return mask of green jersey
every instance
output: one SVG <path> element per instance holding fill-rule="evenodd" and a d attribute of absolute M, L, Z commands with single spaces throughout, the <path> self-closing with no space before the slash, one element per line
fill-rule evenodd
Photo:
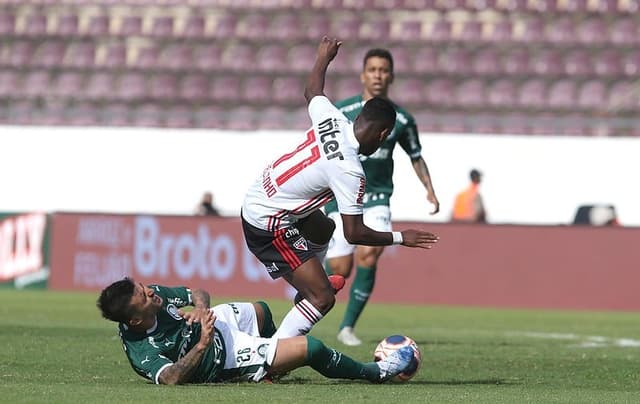
<path fill-rule="evenodd" d="M 360 156 L 361 162 L 365 172 L 366 182 L 364 208 L 379 205 L 389 205 L 391 196 L 393 192 L 393 171 L 394 167 L 393 152 L 397 142 L 412 160 L 420 157 L 422 151 L 415 120 L 406 110 L 394 103 L 397 114 L 394 128 L 385 141 L 375 153 L 369 156 Z M 337 107 L 352 123 L 360 113 L 365 103 L 360 94 L 334 103 Z M 334 199 L 324 206 L 327 213 L 337 211 L 337 205 Z"/>
<path fill-rule="evenodd" d="M 199 323 L 188 324 L 178 313 L 177 309 L 192 304 L 190 289 L 182 287 L 171 288 L 155 285 L 150 285 L 156 295 L 163 299 L 162 308 L 157 315 L 157 323 L 145 333 L 131 332 L 124 323 L 119 325 L 120 335 L 125 352 L 133 369 L 142 376 L 157 383 L 160 372 L 181 358 L 197 344 L 200 338 L 201 327 Z M 225 358 L 224 341 L 219 337 L 220 333 L 216 330 L 213 343 L 209 346 L 190 380 L 191 383 L 205 383 L 218 381 L 224 366 Z"/>

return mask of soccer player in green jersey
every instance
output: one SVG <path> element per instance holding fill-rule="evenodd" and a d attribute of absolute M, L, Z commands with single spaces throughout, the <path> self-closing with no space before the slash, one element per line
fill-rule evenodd
<path fill-rule="evenodd" d="M 146 286 L 126 278 L 110 285 L 101 292 L 97 305 L 106 319 L 118 322 L 123 347 L 131 365 L 138 374 L 158 384 L 212 383 L 228 381 L 259 381 L 283 374 L 300 367 L 309 366 L 328 378 L 359 379 L 375 382 L 383 382 L 416 365 L 412 347 L 406 347 L 399 349 L 382 361 L 361 363 L 325 346 L 322 342 L 310 336 L 300 336 L 282 339 L 270 338 L 276 332 L 270 309 L 264 302 L 223 304 L 210 308 L 209 294 L 202 290 L 191 290 L 184 287 Z M 191 311 L 185 312 L 181 309 L 189 304 L 196 307 Z"/>
<path fill-rule="evenodd" d="M 395 147 L 398 143 L 409 157 L 416 174 L 425 188 L 427 201 L 433 205 L 432 215 L 439 211 L 439 202 L 435 193 L 427 165 L 421 154 L 421 146 L 415 120 L 406 110 L 394 103 L 397 115 L 394 129 L 375 153 L 369 156 L 360 156 L 366 177 L 366 183 L 364 205 L 364 224 L 377 231 L 391 231 L 390 198 L 393 192 L 393 182 L 392 178 L 394 166 L 393 153 Z M 355 325 L 373 290 L 378 260 L 384 250 L 383 246 L 352 245 L 347 242 L 343 234 L 341 218 L 334 200 L 325 205 L 326 214 L 335 221 L 336 227 L 328 249 L 326 271 L 330 274 L 338 274 L 346 278 L 350 277 L 355 255 L 356 275 L 351 288 L 348 305 L 338 335 L 338 340 L 347 345 L 353 346 L 362 344 L 354 332 Z M 394 78 L 392 53 L 385 49 L 370 49 L 366 54 L 363 61 L 363 70 L 360 77 L 363 84 L 363 93 L 337 102 L 336 107 L 352 121 L 359 115 L 365 103 L 374 97 L 388 98 L 388 90 Z"/>

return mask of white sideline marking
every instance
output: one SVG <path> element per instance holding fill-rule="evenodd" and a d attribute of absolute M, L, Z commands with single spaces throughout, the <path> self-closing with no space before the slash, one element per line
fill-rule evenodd
<path fill-rule="evenodd" d="M 625 347 L 640 348 L 640 340 L 637 340 L 629 338 L 615 338 L 600 336 L 583 336 L 571 333 L 556 333 L 534 332 L 524 332 L 512 331 L 505 334 L 509 336 L 519 336 L 535 338 L 554 339 L 576 341 L 578 343 L 569 345 L 570 347 L 587 348 L 609 347 L 610 346 Z"/>

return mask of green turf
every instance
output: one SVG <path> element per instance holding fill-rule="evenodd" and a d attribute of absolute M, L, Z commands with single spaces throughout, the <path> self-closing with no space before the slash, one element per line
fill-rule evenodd
<path fill-rule="evenodd" d="M 103 402 L 178 403 L 182 402 L 289 403 L 305 402 L 324 403 L 600 403 L 640 403 L 640 347 L 615 346 L 623 338 L 632 339 L 626 344 L 637 344 L 640 339 L 640 316 L 635 313 L 611 313 L 505 310 L 467 308 L 370 305 L 357 328 L 366 343 L 356 348 L 340 346 L 334 335 L 345 306 L 339 304 L 313 331 L 313 335 L 357 359 L 370 360 L 375 344 L 384 336 L 399 333 L 413 337 L 422 349 L 425 360 L 419 374 L 408 383 L 377 385 L 361 382 L 328 380 L 307 368 L 294 371 L 278 384 L 234 384 L 167 387 L 152 385 L 136 375 L 129 366 L 117 337 L 115 324 L 102 320 L 94 304 L 96 294 L 86 294 L 0 290 L 0 402 Z M 290 303 L 282 301 L 269 301 L 277 322 L 282 318 Z M 585 348 L 584 344 L 599 345 Z"/>

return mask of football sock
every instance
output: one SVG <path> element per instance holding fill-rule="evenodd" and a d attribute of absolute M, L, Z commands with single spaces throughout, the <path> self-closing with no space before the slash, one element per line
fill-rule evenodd
<path fill-rule="evenodd" d="M 276 331 L 276 327 L 273 321 L 272 313 L 269 307 L 266 303 L 262 301 L 257 302 L 263 309 L 264 313 L 264 317 L 262 329 L 259 330 L 260 336 L 265 338 L 269 338 L 273 336 Z"/>
<path fill-rule="evenodd" d="M 357 379 L 363 379 L 375 382 L 378 381 L 380 371 L 378 366 L 375 362 L 365 363 L 359 362 L 349 357 L 342 353 L 328 347 L 319 340 L 311 336 L 306 336 L 307 340 L 307 351 L 306 364 L 324 376 L 330 378 Z"/>
<path fill-rule="evenodd" d="M 356 275 L 351 287 L 349 300 L 340 329 L 347 327 L 354 327 L 365 306 L 374 287 L 376 267 L 371 267 L 369 268 L 358 266 L 356 270 Z"/>
<path fill-rule="evenodd" d="M 323 318 L 323 316 L 307 299 L 303 299 L 295 304 L 294 306 L 285 317 L 280 325 L 280 326 L 273 336 L 275 338 L 285 338 L 307 334 L 315 324 Z"/>

